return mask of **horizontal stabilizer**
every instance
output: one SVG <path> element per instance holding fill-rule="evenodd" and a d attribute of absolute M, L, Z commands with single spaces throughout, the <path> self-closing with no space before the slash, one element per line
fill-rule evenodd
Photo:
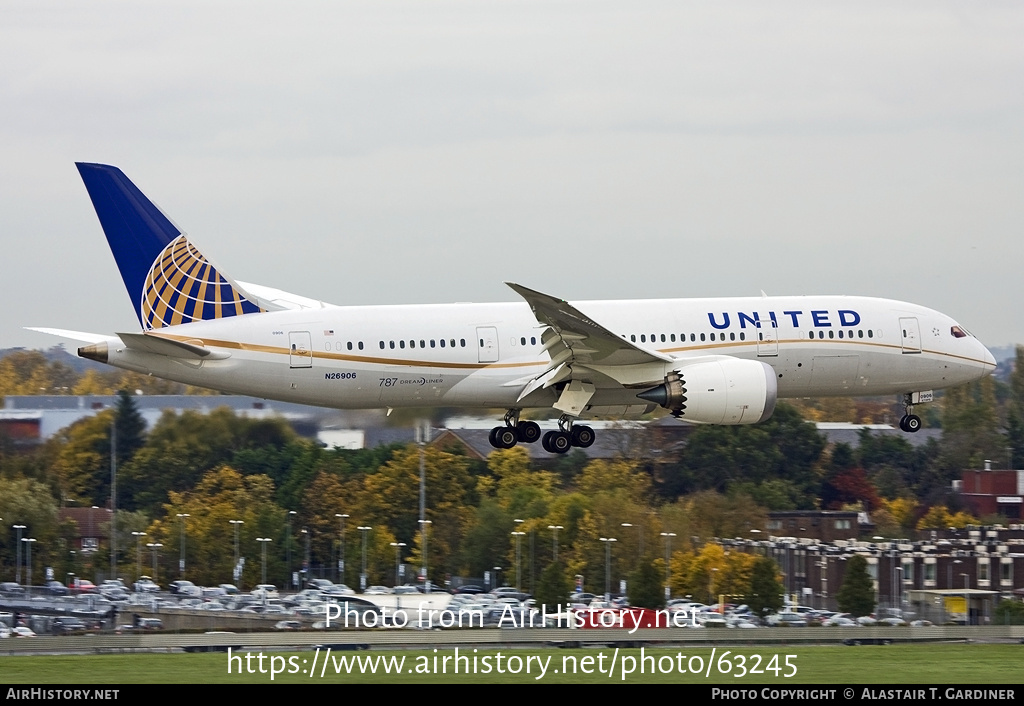
<path fill-rule="evenodd" d="M 104 335 L 68 330 L 52 328 L 34 327 L 25 327 L 25 329 L 87 343 L 97 343 L 108 339 L 109 337 Z"/>
<path fill-rule="evenodd" d="M 169 357 L 190 359 L 211 360 L 227 358 L 230 354 L 223 352 L 215 352 L 203 346 L 202 341 L 185 342 L 147 333 L 118 333 L 117 335 L 128 348 Z"/>

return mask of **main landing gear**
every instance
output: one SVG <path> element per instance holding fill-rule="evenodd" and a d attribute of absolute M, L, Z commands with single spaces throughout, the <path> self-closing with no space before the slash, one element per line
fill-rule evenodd
<path fill-rule="evenodd" d="M 592 445 L 596 438 L 594 430 L 589 426 L 573 424 L 573 418 L 564 414 L 558 421 L 559 429 L 546 432 L 542 435 L 541 427 L 534 421 L 519 421 L 520 409 L 511 409 L 504 416 L 505 425 L 493 428 L 489 434 L 489 442 L 494 448 L 505 449 L 512 448 L 518 443 L 533 443 L 540 440 L 544 449 L 550 453 L 565 454 L 573 447 L 586 448 Z"/>
<path fill-rule="evenodd" d="M 922 421 L 920 417 L 912 413 L 913 409 L 912 398 L 912 394 L 906 394 L 902 396 L 905 409 L 905 414 L 901 419 L 899 423 L 900 429 L 905 432 L 914 433 L 920 430 L 922 426 Z"/>

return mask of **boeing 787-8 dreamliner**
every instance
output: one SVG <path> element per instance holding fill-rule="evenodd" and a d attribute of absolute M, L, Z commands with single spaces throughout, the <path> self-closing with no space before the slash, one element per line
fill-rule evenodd
<path fill-rule="evenodd" d="M 552 454 L 592 445 L 595 431 L 578 420 L 594 416 L 636 416 L 662 406 L 680 419 L 707 424 L 755 424 L 771 416 L 778 398 L 898 394 L 906 407 L 900 428 L 912 433 L 921 427 L 912 405 L 931 400 L 933 390 L 972 382 L 994 371 L 995 361 L 987 348 L 949 316 L 922 306 L 893 300 L 847 296 L 810 296 L 586 301 L 570 302 L 508 282 L 521 301 L 495 304 L 419 304 L 403 306 L 338 306 L 231 279 L 210 262 L 176 225 L 115 166 L 81 163 L 77 164 L 141 324 L 141 330 L 108 336 L 54 329 L 35 329 L 85 342 L 78 355 L 122 368 L 226 392 L 342 409 L 439 406 L 507 409 L 503 423 L 491 430 L 491 444 L 499 449 L 539 441 Z M 542 434 L 538 423 L 520 419 L 521 410 L 552 407 L 560 413 L 559 428 Z"/>

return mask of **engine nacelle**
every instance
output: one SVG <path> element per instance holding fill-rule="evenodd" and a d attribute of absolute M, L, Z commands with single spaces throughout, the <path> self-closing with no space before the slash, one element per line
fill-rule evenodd
<path fill-rule="evenodd" d="M 757 423 L 768 419 L 773 413 L 777 398 L 777 380 L 774 370 L 765 363 L 723 356 L 715 356 L 683 365 L 667 375 L 663 384 L 637 395 L 641 399 L 656 403 L 672 412 L 673 416 L 696 423 L 731 425 Z"/>

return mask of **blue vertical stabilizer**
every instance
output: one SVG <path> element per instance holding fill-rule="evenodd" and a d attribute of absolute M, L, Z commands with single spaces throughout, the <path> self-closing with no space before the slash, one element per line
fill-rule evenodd
<path fill-rule="evenodd" d="M 116 167 L 100 164 L 76 163 L 142 326 L 146 330 L 196 321 L 259 312 L 260 308 L 235 287 L 190 243 L 185 235 Z"/>

